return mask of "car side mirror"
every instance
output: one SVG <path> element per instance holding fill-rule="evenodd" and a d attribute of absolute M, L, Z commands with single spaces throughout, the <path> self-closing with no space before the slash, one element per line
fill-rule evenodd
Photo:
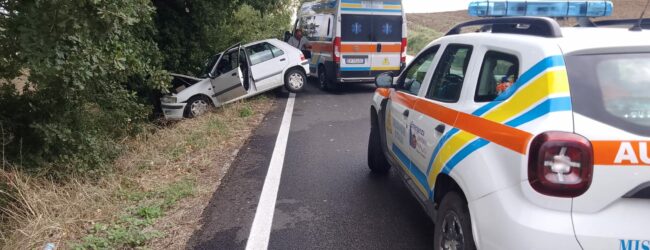
<path fill-rule="evenodd" d="M 382 73 L 375 78 L 375 84 L 377 87 L 378 88 L 393 88 L 394 77 L 392 73 L 393 72 L 386 72 Z"/>
<path fill-rule="evenodd" d="M 211 79 L 214 79 L 215 77 L 213 73 L 211 72 L 206 75 Z"/>

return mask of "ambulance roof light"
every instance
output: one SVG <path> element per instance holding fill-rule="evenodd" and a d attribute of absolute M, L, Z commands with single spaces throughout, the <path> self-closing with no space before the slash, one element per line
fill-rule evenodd
<path fill-rule="evenodd" d="M 613 9 L 613 3 L 608 0 L 594 0 L 590 1 L 580 0 L 538 0 L 534 1 L 520 0 L 477 0 L 470 3 L 468 10 L 469 16 L 484 17 L 524 16 L 564 17 L 596 17 L 611 16 Z"/>

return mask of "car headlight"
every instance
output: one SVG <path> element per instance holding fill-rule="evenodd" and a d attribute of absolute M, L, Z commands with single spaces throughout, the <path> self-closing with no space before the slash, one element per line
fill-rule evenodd
<path fill-rule="evenodd" d="M 177 98 L 174 96 L 164 96 L 161 98 L 161 102 L 164 103 L 177 103 Z"/>

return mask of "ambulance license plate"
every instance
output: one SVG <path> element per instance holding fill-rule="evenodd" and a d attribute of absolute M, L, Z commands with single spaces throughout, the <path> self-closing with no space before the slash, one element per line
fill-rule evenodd
<path fill-rule="evenodd" d="M 365 64 L 365 58 L 346 58 L 346 63 L 349 64 Z"/>

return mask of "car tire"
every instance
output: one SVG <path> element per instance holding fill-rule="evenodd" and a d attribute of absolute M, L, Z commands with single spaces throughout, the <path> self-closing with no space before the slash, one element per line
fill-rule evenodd
<path fill-rule="evenodd" d="M 434 249 L 457 249 L 472 250 L 476 249 L 475 243 L 473 237 L 471 223 L 471 219 L 467 203 L 463 197 L 456 192 L 452 191 L 444 196 L 437 214 L 434 229 Z"/>
<path fill-rule="evenodd" d="M 368 159 L 368 166 L 373 173 L 382 174 L 386 174 L 390 171 L 391 166 L 386 159 L 385 155 L 382 149 L 381 142 L 380 133 L 378 125 L 376 119 L 371 127 L 371 130 L 369 138 L 367 155 Z"/>
<path fill-rule="evenodd" d="M 200 116 L 208 112 L 213 106 L 212 102 L 209 98 L 205 96 L 199 95 L 200 96 L 195 96 L 189 99 L 185 108 L 184 113 L 184 117 L 187 118 L 194 118 L 198 116 Z"/>
<path fill-rule="evenodd" d="M 325 67 L 321 65 L 318 69 L 318 80 L 320 89 L 326 91 L 329 89 L 330 85 L 329 80 L 327 77 L 326 69 Z"/>
<path fill-rule="evenodd" d="M 291 69 L 286 73 L 285 78 L 285 88 L 289 91 L 295 93 L 301 92 L 304 88 L 304 87 L 307 82 L 307 77 L 303 71 L 299 69 Z"/>

